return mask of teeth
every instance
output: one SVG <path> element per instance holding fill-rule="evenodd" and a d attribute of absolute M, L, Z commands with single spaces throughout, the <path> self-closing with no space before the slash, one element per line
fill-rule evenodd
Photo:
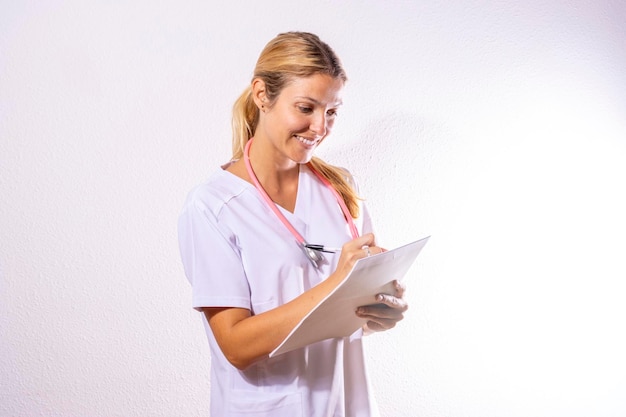
<path fill-rule="evenodd" d="M 311 146 L 312 146 L 317 142 L 314 140 L 309 140 L 305 138 L 298 136 L 295 137 L 298 139 L 298 140 L 306 145 Z"/>

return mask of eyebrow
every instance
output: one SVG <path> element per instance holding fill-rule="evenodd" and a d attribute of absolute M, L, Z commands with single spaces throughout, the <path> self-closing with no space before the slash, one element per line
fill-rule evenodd
<path fill-rule="evenodd" d="M 311 97 L 305 96 L 297 96 L 296 99 L 302 99 L 310 101 L 317 105 L 321 105 L 323 104 L 319 101 Z M 343 104 L 342 100 L 338 100 L 340 101 L 334 103 L 334 106 L 340 106 Z"/>

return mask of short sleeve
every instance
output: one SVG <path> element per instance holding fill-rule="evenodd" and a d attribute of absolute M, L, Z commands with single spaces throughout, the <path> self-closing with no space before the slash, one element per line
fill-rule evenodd
<path fill-rule="evenodd" d="M 372 233 L 376 235 L 374 228 L 372 219 L 369 211 L 366 204 L 362 203 L 361 205 L 360 216 L 362 220 L 362 227 L 361 225 L 362 234 Z"/>
<path fill-rule="evenodd" d="M 236 246 L 236 238 L 223 225 L 219 224 L 217 214 L 208 207 L 197 195 L 191 194 L 178 220 L 178 230 L 179 248 L 185 274 L 192 287 L 192 307 L 199 310 L 203 307 L 234 307 L 250 309 L 250 291 L 239 253 Z"/>

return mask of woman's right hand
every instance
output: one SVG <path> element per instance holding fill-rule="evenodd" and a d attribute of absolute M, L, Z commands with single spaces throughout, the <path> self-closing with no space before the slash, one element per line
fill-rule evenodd
<path fill-rule="evenodd" d="M 345 277 L 352 269 L 357 260 L 386 251 L 383 248 L 376 246 L 375 237 L 371 232 L 350 241 L 343 245 L 340 257 L 337 265 L 336 272 Z"/>

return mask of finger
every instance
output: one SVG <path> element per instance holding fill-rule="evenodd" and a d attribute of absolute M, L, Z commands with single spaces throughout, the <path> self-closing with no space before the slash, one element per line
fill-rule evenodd
<path fill-rule="evenodd" d="M 375 321 L 380 320 L 391 320 L 398 321 L 404 318 L 404 313 L 407 309 L 395 308 L 391 308 L 384 305 L 376 305 L 372 306 L 362 306 L 357 308 L 356 313 L 358 317 L 366 319 Z"/>
<path fill-rule="evenodd" d="M 383 252 L 383 249 L 379 247 L 376 246 L 372 246 L 364 245 L 357 250 L 356 249 L 355 254 L 358 260 L 359 259 L 369 257 Z"/>
<path fill-rule="evenodd" d="M 399 298 L 403 298 L 406 291 L 406 285 L 403 283 L 397 280 L 395 280 L 394 283 L 393 282 L 396 292 L 395 296 Z"/>
<path fill-rule="evenodd" d="M 370 330 L 375 332 L 379 332 L 387 330 L 394 328 L 397 322 L 393 322 L 383 323 L 371 320 L 367 322 L 367 326 Z"/>
<path fill-rule="evenodd" d="M 367 325 L 370 329 L 378 331 L 390 329 L 395 327 L 399 321 L 401 321 L 404 317 L 402 313 L 397 313 L 392 317 L 380 317 L 374 316 L 366 317 Z"/>
<path fill-rule="evenodd" d="M 395 309 L 405 311 L 408 309 L 408 303 L 401 297 L 395 296 L 388 294 L 378 294 L 376 297 L 376 301 L 392 309 Z"/>
<path fill-rule="evenodd" d="M 366 246 L 371 247 L 376 245 L 374 235 L 370 232 L 348 242 L 344 246 L 343 250 L 358 250 Z"/>
<path fill-rule="evenodd" d="M 377 246 L 370 246 L 370 251 L 371 255 L 379 254 L 386 251 L 385 249 Z"/>
<path fill-rule="evenodd" d="M 363 256 L 361 257 L 367 257 L 379 254 L 386 251 L 382 248 L 377 246 L 371 246 L 365 245 L 361 247 L 361 248 Z"/>

